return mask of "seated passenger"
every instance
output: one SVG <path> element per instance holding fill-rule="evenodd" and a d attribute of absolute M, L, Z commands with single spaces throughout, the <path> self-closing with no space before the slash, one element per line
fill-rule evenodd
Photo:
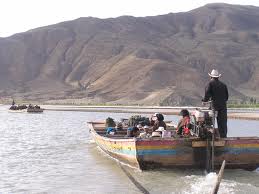
<path fill-rule="evenodd" d="M 144 131 L 145 132 L 141 132 L 139 136 L 141 138 L 147 138 L 151 137 L 151 134 L 149 132 L 149 125 L 148 127 L 147 125 L 143 127 Z"/>
<path fill-rule="evenodd" d="M 116 133 L 116 129 L 113 127 L 107 127 L 106 130 L 106 134 L 114 135 Z"/>
<path fill-rule="evenodd" d="M 127 133 L 126 137 L 138 137 L 139 129 L 136 127 L 130 127 L 127 129 Z"/>
<path fill-rule="evenodd" d="M 123 130 L 123 124 L 120 122 L 118 122 L 115 127 L 117 131 L 119 131 Z"/>
<path fill-rule="evenodd" d="M 13 105 L 8 109 L 12 110 L 16 110 L 17 108 L 17 106 L 15 105 Z"/>
<path fill-rule="evenodd" d="M 180 113 L 180 114 L 182 117 L 182 118 L 178 123 L 176 130 L 177 134 L 180 135 L 190 135 L 190 115 L 188 110 L 186 109 L 182 109 Z"/>
<path fill-rule="evenodd" d="M 139 130 L 139 131 L 143 131 L 143 126 L 140 124 L 138 124 L 137 127 Z"/>
<path fill-rule="evenodd" d="M 157 119 L 157 114 L 159 113 L 155 113 L 151 116 L 150 121 L 150 126 L 154 126 L 154 124 Z"/>
<path fill-rule="evenodd" d="M 156 116 L 153 116 L 154 123 L 153 127 L 153 131 L 155 131 L 160 127 L 164 127 L 164 130 L 166 130 L 166 123 L 162 120 L 164 120 L 164 116 L 162 114 L 158 113 L 156 113 Z"/>

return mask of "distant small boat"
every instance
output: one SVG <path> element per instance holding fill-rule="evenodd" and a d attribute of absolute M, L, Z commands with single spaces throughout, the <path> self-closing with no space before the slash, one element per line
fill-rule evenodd
<path fill-rule="evenodd" d="M 15 113 L 23 113 L 27 112 L 27 109 L 19 109 L 15 110 L 13 109 L 9 109 L 8 112 Z"/>
<path fill-rule="evenodd" d="M 30 113 L 42 113 L 44 109 L 37 105 L 33 106 L 31 103 L 29 106 L 25 105 L 16 105 L 14 101 L 13 101 L 12 105 L 9 109 L 8 112 L 19 113 L 27 112 Z"/>
<path fill-rule="evenodd" d="M 25 105 L 16 105 L 14 104 L 9 108 L 8 112 L 20 113 L 28 111 L 27 110 L 27 106 Z"/>

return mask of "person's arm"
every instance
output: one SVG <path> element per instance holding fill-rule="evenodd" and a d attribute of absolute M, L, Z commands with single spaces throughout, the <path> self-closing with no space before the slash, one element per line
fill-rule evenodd
<path fill-rule="evenodd" d="M 150 126 L 154 126 L 155 121 L 152 119 L 154 117 L 151 117 L 150 122 Z"/>
<path fill-rule="evenodd" d="M 182 119 L 178 122 L 176 130 L 178 131 L 179 129 L 182 125 Z"/>
<path fill-rule="evenodd" d="M 227 85 L 226 88 L 226 101 L 228 101 L 229 95 Z"/>
<path fill-rule="evenodd" d="M 205 88 L 205 94 L 203 99 L 201 100 L 204 102 L 208 102 L 212 96 L 211 93 L 211 87 L 210 82 Z"/>
<path fill-rule="evenodd" d="M 158 129 L 159 125 L 158 126 L 158 121 L 157 119 L 154 123 L 153 128 L 152 127 L 153 131 L 154 131 Z"/>

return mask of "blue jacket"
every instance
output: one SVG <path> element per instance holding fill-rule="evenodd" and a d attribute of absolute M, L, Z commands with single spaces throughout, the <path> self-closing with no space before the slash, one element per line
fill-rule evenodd
<path fill-rule="evenodd" d="M 113 131 L 115 131 L 115 128 L 113 127 L 107 127 L 106 130 L 106 134 L 108 134 Z"/>

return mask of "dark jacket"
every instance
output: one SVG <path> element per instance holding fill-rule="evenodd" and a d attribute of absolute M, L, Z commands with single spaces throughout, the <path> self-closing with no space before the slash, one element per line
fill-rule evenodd
<path fill-rule="evenodd" d="M 219 110 L 226 109 L 226 101 L 227 101 L 229 96 L 228 94 L 228 90 L 226 85 L 222 82 L 217 79 L 212 79 L 207 85 L 205 89 L 205 95 L 203 99 L 204 102 L 206 102 L 210 100 L 212 100 L 212 108 L 216 109 L 214 110 Z"/>
<path fill-rule="evenodd" d="M 157 130 L 159 127 L 164 127 L 165 131 L 166 129 L 166 123 L 164 121 L 160 121 L 156 120 L 153 127 L 153 131 Z"/>

